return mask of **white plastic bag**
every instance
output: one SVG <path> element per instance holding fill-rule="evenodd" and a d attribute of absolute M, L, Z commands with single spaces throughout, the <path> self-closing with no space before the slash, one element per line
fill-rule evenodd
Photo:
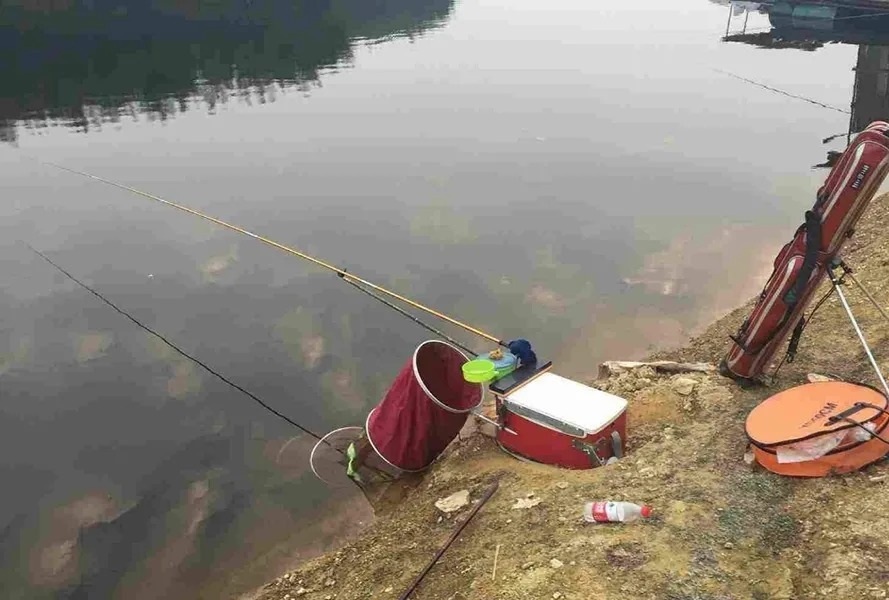
<path fill-rule="evenodd" d="M 796 463 L 814 460 L 823 456 L 840 445 L 847 435 L 848 431 L 840 431 L 830 434 L 825 434 L 810 439 L 795 443 L 777 447 L 776 450 L 778 464 Z"/>
<path fill-rule="evenodd" d="M 848 430 L 841 430 L 799 442 L 777 447 L 776 452 L 778 463 L 782 464 L 803 462 L 817 459 L 825 455 L 840 445 L 858 442 L 865 442 L 873 438 L 876 427 L 874 423 L 867 423 L 862 425 L 867 431 L 858 426 Z"/>

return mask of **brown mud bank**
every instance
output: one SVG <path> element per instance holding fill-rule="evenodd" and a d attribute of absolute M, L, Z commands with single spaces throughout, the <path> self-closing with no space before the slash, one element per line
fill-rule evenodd
<path fill-rule="evenodd" d="M 466 488 L 476 501 L 495 477 L 501 477 L 500 488 L 411 596 L 417 600 L 496 599 L 804 600 L 822 598 L 849 600 L 889 597 L 889 463 L 884 461 L 853 474 L 813 480 L 793 479 L 774 475 L 745 460 L 744 420 L 748 412 L 768 395 L 805 381 L 808 373 L 830 373 L 874 384 L 868 362 L 837 300 L 829 300 L 807 330 L 795 362 L 784 366 L 770 387 L 743 389 L 716 374 L 661 375 L 646 367 L 596 381 L 595 385 L 629 399 L 629 455 L 614 465 L 580 473 L 518 461 L 501 452 L 490 439 L 477 435 L 459 439 L 426 474 L 398 485 L 397 500 L 377 508 L 377 519 L 366 531 L 337 550 L 306 563 L 260 589 L 255 596 L 264 600 L 398 598 L 468 510 L 445 516 L 433 505 L 438 499 Z M 875 201 L 843 255 L 880 302 L 889 305 L 889 239 L 883 225 L 889 217 L 889 196 Z M 727 339 L 750 309 L 751 302 L 722 318 L 682 348 L 660 352 L 653 358 L 717 363 L 727 348 Z M 654 517 L 643 523 L 602 526 L 584 524 L 580 515 L 584 501 L 598 499 L 628 500 L 653 505 Z M 849 290 L 854 309 L 880 362 L 889 368 L 889 327 L 855 290 Z M 512 508 L 517 499 L 532 496 L 541 502 L 528 508 Z M 499 544 L 496 574 L 493 561 Z"/>

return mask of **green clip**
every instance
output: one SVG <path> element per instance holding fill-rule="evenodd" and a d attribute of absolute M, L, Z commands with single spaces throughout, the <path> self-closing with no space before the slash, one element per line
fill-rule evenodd
<path fill-rule="evenodd" d="M 348 447 L 346 451 L 346 455 L 348 459 L 347 468 L 347 475 L 352 479 L 357 482 L 361 483 L 361 478 L 359 474 L 354 467 L 354 462 L 357 457 L 357 452 L 354 443 L 351 443 Z"/>

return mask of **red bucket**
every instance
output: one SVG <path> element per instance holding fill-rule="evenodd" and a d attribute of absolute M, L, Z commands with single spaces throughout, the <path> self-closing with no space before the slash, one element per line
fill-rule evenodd
<path fill-rule="evenodd" d="M 463 378 L 461 366 L 470 359 L 455 347 L 439 340 L 429 340 L 418 346 L 411 359 L 405 364 L 384 398 L 368 415 L 366 426 L 367 437 L 377 454 L 391 465 L 403 471 L 419 471 L 429 466 L 457 436 L 471 411 L 481 404 L 484 393 L 482 385 L 468 383 Z"/>

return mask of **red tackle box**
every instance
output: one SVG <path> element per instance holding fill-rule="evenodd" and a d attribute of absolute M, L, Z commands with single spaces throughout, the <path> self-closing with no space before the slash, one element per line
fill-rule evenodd
<path fill-rule="evenodd" d="M 496 396 L 498 415 L 501 425 L 497 435 L 498 444 L 508 452 L 537 462 L 575 469 L 588 469 L 603 465 L 613 456 L 620 458 L 625 450 L 627 400 L 549 372 L 540 375 L 513 391 Z"/>

